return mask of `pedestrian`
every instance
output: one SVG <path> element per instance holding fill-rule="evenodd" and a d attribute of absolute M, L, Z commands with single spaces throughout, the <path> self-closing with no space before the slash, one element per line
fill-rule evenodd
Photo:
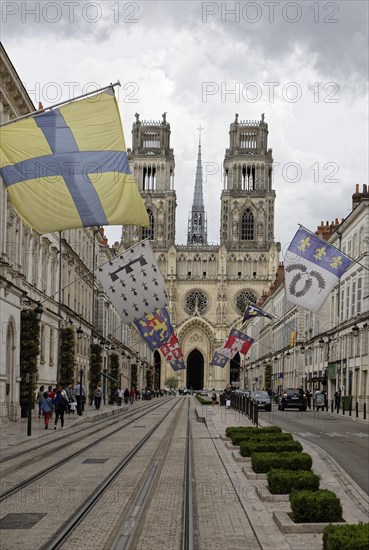
<path fill-rule="evenodd" d="M 122 404 L 122 400 L 124 396 L 124 392 L 120 386 L 117 391 L 117 406 L 119 406 L 119 408 Z"/>
<path fill-rule="evenodd" d="M 56 388 L 52 389 L 54 388 L 52 386 L 48 386 L 48 396 L 51 398 L 52 402 L 55 398 L 56 394 Z"/>
<path fill-rule="evenodd" d="M 125 388 L 124 393 L 124 400 L 125 404 L 128 404 L 130 395 L 130 393 L 128 389 L 129 388 Z"/>
<path fill-rule="evenodd" d="M 94 393 L 94 401 L 95 409 L 98 410 L 100 409 L 101 403 L 102 394 L 102 390 L 100 386 L 97 386 Z"/>
<path fill-rule="evenodd" d="M 49 396 L 47 391 L 43 392 L 43 397 L 41 401 L 41 406 L 42 414 L 44 417 L 44 421 L 45 429 L 48 429 L 49 421 L 52 414 L 52 409 L 53 403 L 52 405 L 52 400 Z"/>
<path fill-rule="evenodd" d="M 85 394 L 85 388 L 83 384 L 77 383 L 74 389 L 74 393 L 77 401 L 77 411 L 78 415 L 82 416 Z"/>
<path fill-rule="evenodd" d="M 341 397 L 341 390 L 342 389 L 338 388 L 334 395 L 334 403 L 336 412 L 339 413 Z"/>
<path fill-rule="evenodd" d="M 306 393 L 307 405 L 310 410 L 311 408 L 311 393 L 307 388 Z"/>
<path fill-rule="evenodd" d="M 60 389 L 57 389 L 56 396 L 54 400 L 55 415 L 55 419 L 54 430 L 58 429 L 57 428 L 57 423 L 60 416 L 61 426 L 63 429 L 64 425 L 64 413 L 67 411 L 68 407 L 68 401 L 66 397 Z"/>
<path fill-rule="evenodd" d="M 136 388 L 132 387 L 130 393 L 130 403 L 133 404 L 135 400 L 135 389 Z"/>
<path fill-rule="evenodd" d="M 212 396 L 211 398 L 212 402 L 212 406 L 214 407 L 216 403 L 217 399 L 217 395 L 214 388 L 212 390 Z"/>
<path fill-rule="evenodd" d="M 225 404 L 227 408 L 230 408 L 231 404 L 232 390 L 232 388 L 230 384 L 226 387 L 225 392 Z"/>
<path fill-rule="evenodd" d="M 40 420 L 42 413 L 41 406 L 41 402 L 43 398 L 44 388 L 43 384 L 42 386 L 40 386 L 37 396 L 38 408 L 39 408 L 38 417 Z"/>

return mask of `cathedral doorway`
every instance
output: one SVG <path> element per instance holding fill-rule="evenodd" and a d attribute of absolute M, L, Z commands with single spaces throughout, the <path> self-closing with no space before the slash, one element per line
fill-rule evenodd
<path fill-rule="evenodd" d="M 235 353 L 237 354 L 230 360 L 230 378 L 229 383 L 235 388 L 240 388 L 240 357 L 239 353 Z"/>
<path fill-rule="evenodd" d="M 199 350 L 195 349 L 189 355 L 187 361 L 187 388 L 195 390 L 199 390 L 203 389 L 204 379 L 204 360 L 203 356 Z"/>

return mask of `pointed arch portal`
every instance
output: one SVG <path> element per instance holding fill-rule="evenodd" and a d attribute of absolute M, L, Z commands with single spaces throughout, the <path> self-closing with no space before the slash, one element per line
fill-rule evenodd
<path fill-rule="evenodd" d="M 230 361 L 230 378 L 229 382 L 232 386 L 233 387 L 239 388 L 240 386 L 240 356 L 238 352 L 237 352 L 235 356 Z"/>
<path fill-rule="evenodd" d="M 204 379 L 204 359 L 202 353 L 196 349 L 189 354 L 187 361 L 187 380 L 186 384 L 187 388 L 191 388 L 194 390 L 199 390 L 203 389 Z"/>

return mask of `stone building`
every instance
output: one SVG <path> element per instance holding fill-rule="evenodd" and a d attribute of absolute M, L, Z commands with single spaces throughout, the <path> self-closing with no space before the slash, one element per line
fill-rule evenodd
<path fill-rule="evenodd" d="M 233 327 L 240 323 L 245 307 L 249 301 L 256 302 L 268 290 L 275 280 L 279 257 L 279 244 L 274 242 L 274 214 L 275 192 L 272 188 L 272 173 L 273 165 L 272 150 L 268 148 L 268 127 L 263 114 L 260 121 L 238 121 L 238 114 L 230 126 L 229 143 L 224 160 L 224 187 L 221 193 L 220 245 L 208 244 L 206 207 L 213 206 L 204 204 L 202 182 L 201 143 L 199 143 L 195 179 L 193 205 L 189 214 L 187 244 L 177 244 L 175 228 L 176 216 L 176 193 L 174 183 L 175 162 L 173 150 L 170 146 L 171 129 L 164 113 L 161 121 L 141 121 L 138 113 L 132 129 L 132 149 L 128 150 L 129 160 L 149 215 L 150 225 L 148 229 L 136 227 L 123 227 L 121 244 L 124 248 L 144 238 L 149 238 L 168 288 L 170 315 L 183 352 L 187 370 L 179 374 L 180 387 L 223 389 L 228 382 L 238 387 L 244 360 L 239 354 L 223 369 L 209 365 L 214 352 L 219 349 Z M 155 368 L 162 384 L 164 379 L 174 373 L 157 350 L 154 355 Z"/>

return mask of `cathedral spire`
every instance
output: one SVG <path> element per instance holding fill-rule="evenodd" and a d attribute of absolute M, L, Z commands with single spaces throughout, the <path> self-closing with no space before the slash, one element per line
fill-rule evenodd
<path fill-rule="evenodd" d="M 192 209 L 189 215 L 188 228 L 188 236 L 187 243 L 188 245 L 195 244 L 207 244 L 207 223 L 206 214 L 204 210 L 202 179 L 201 141 L 201 132 L 203 129 L 200 124 L 199 131 L 199 137 L 198 154 L 196 172 L 194 195 Z"/>

